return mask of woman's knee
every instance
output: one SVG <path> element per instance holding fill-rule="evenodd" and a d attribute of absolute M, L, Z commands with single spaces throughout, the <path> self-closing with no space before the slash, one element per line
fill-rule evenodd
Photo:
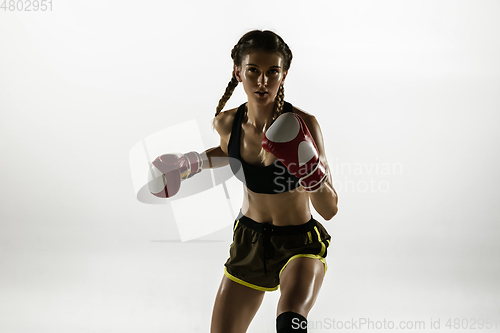
<path fill-rule="evenodd" d="M 313 295 L 309 295 L 309 297 L 303 297 L 303 295 L 295 295 L 292 293 L 282 293 L 278 302 L 277 309 L 277 316 L 283 313 L 288 312 L 292 312 L 297 313 L 307 318 L 309 312 L 314 304 L 315 298 Z"/>
<path fill-rule="evenodd" d="M 315 302 L 323 281 L 324 275 L 324 263 L 317 259 L 307 258 L 296 258 L 290 262 L 288 266 L 284 269 L 280 279 L 280 289 L 281 295 L 278 303 L 277 314 L 278 315 L 284 312 L 290 311 L 298 313 L 305 317 L 311 309 Z"/>

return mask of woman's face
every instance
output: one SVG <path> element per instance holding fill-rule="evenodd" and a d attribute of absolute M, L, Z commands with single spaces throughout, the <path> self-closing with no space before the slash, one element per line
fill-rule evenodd
<path fill-rule="evenodd" d="M 273 103 L 277 94 L 280 85 L 283 84 L 287 73 L 283 71 L 283 61 L 282 56 L 278 53 L 271 53 L 260 51 L 255 51 L 245 56 L 240 67 L 235 66 L 235 75 L 238 81 L 242 83 L 249 100 L 261 104 Z"/>

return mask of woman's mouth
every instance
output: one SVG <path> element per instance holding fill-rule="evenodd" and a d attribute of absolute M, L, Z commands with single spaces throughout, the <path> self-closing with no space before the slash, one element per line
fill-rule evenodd
<path fill-rule="evenodd" d="M 258 94 L 256 95 L 259 96 L 261 98 L 266 97 L 268 94 L 268 92 L 262 92 L 258 91 L 254 93 Z"/>

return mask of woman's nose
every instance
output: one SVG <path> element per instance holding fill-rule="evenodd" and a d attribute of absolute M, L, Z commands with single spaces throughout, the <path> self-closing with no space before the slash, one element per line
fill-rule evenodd
<path fill-rule="evenodd" d="M 265 85 L 263 86 L 267 85 L 268 78 L 267 77 L 263 72 L 259 77 L 258 82 L 259 85 Z"/>

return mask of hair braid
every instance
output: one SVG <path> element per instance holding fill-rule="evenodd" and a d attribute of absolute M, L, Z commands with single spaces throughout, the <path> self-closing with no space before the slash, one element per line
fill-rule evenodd
<path fill-rule="evenodd" d="M 216 108 L 216 111 L 215 116 L 217 116 L 222 110 L 234 91 L 239 82 L 238 82 L 236 78 L 233 70 L 231 81 L 229 82 L 227 87 Z"/>
<path fill-rule="evenodd" d="M 274 109 L 273 121 L 282 114 L 284 106 L 284 86 L 282 85 L 280 85 L 276 96 L 275 111 Z"/>
<path fill-rule="evenodd" d="M 274 113 L 272 122 L 273 122 L 283 113 L 284 105 L 284 87 L 285 86 L 281 85 L 280 86 L 277 93 Z M 262 148 L 261 149 L 262 150 L 258 153 L 262 163 L 268 157 L 270 153 Z"/>

